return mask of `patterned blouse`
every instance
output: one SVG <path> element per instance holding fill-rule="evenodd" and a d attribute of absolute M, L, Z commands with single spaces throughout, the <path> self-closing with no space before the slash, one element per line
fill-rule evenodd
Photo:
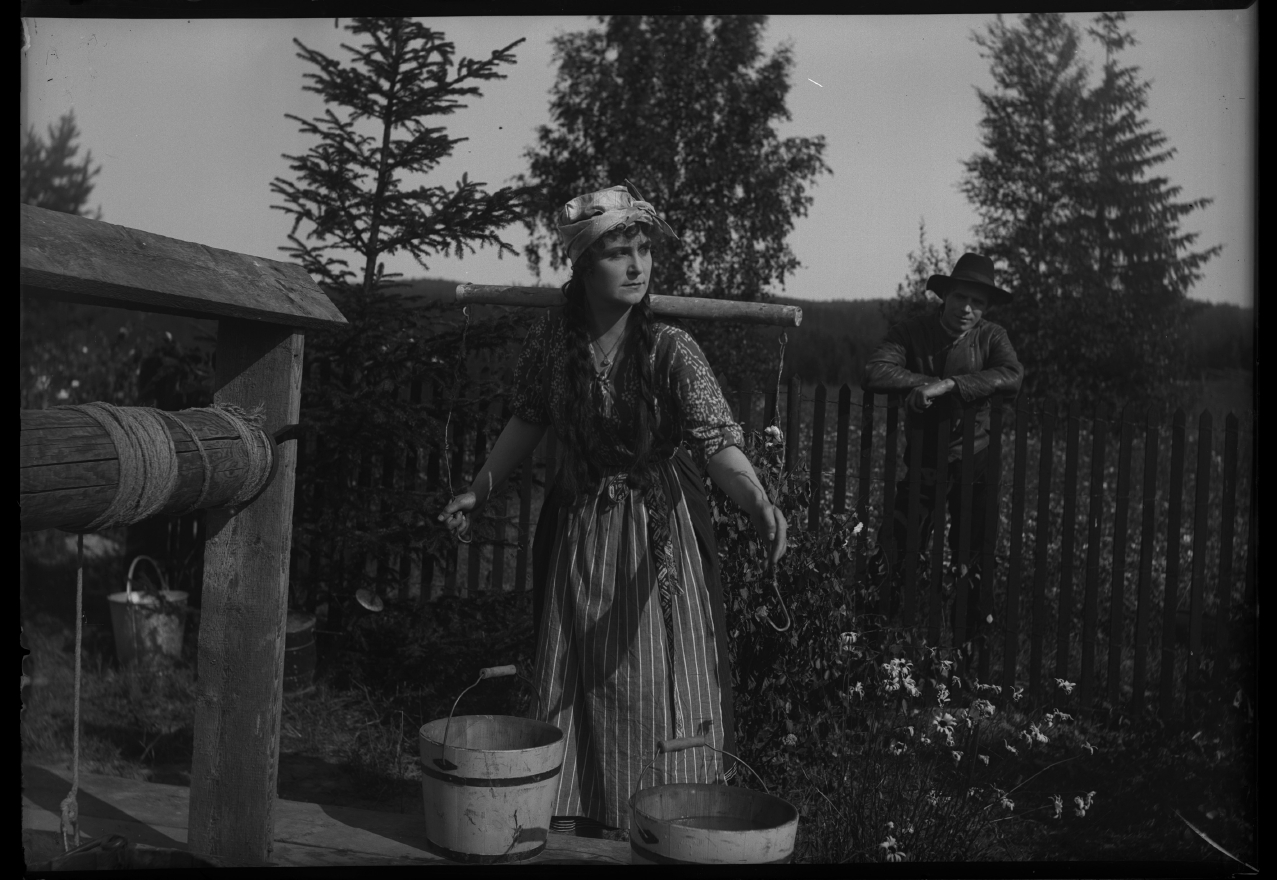
<path fill-rule="evenodd" d="M 743 435 L 698 344 L 687 331 L 656 321 L 652 364 L 657 396 L 657 444 L 684 444 L 703 471 L 709 458 L 727 446 L 743 446 Z M 561 437 L 564 433 L 569 338 L 559 309 L 545 313 L 529 331 L 516 365 L 516 386 L 511 405 L 512 412 L 530 424 L 552 424 Z M 633 461 L 634 449 L 630 441 L 637 429 L 637 408 L 641 403 L 636 372 L 621 363 L 613 374 L 615 405 L 604 410 L 595 405 L 587 432 L 591 439 L 588 449 L 593 463 L 603 471 L 625 470 Z M 680 438 L 667 437 L 672 424 L 682 427 Z"/>

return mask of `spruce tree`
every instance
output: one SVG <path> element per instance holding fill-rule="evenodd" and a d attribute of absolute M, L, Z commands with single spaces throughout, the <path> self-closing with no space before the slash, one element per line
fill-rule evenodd
<path fill-rule="evenodd" d="M 285 250 L 321 283 L 350 323 L 346 328 L 307 334 L 308 381 L 303 386 L 303 421 L 320 442 L 299 464 L 298 484 L 323 488 L 298 497 L 298 544 L 329 549 L 320 574 L 329 599 L 348 598 L 358 587 L 392 592 L 409 572 L 409 556 L 424 548 L 428 560 L 441 563 L 452 546 L 430 516 L 445 503 L 446 486 L 426 497 L 414 474 L 426 456 L 440 456 L 462 422 L 474 423 L 503 391 L 492 355 L 516 335 L 512 316 L 472 322 L 463 330 L 457 311 L 411 298 L 396 274 L 385 272 L 384 257 L 406 251 L 426 269 L 431 254 L 463 255 L 485 245 L 513 255 L 515 250 L 500 238 L 500 230 L 523 219 L 524 190 L 508 187 L 490 192 L 464 175 L 453 187 L 423 180 L 465 139 L 450 137 L 438 120 L 466 106 L 466 99 L 481 97 L 480 83 L 505 78 L 500 68 L 513 63 L 517 41 L 480 60 L 459 57 L 443 33 L 406 18 L 355 18 L 345 28 L 363 41 L 358 46 L 342 45 L 350 60 L 336 60 L 295 40 L 299 57 L 313 65 L 304 88 L 324 98 L 325 112 L 311 120 L 288 115 L 317 140 L 303 156 L 287 156 L 293 176 L 276 178 L 270 187 L 282 200 L 275 207 L 294 218 Z M 403 399 L 413 386 L 424 389 L 422 404 Z M 295 600 L 312 607 L 321 597 L 313 592 Z M 451 411 L 451 432 L 443 434 Z"/>
<path fill-rule="evenodd" d="M 1197 236 L 1180 230 L 1180 221 L 1211 200 L 1178 201 L 1181 190 L 1150 171 L 1174 156 L 1163 134 L 1152 129 L 1144 115 L 1150 83 L 1139 79 L 1137 68 L 1120 64 L 1118 54 L 1133 41 L 1120 13 L 1097 16 L 1089 33 L 1104 46 L 1106 58 L 1101 81 L 1095 88 L 1080 53 L 1083 33 L 1057 12 L 1023 15 L 1015 27 L 999 18 L 974 39 L 990 62 L 995 89 L 977 91 L 985 112 L 980 124 L 984 150 L 967 161 L 962 190 L 979 212 L 978 248 L 999 263 L 1002 284 L 1017 293 L 1014 302 L 997 310 L 1026 366 L 1026 389 L 1037 397 L 1121 400 L 1171 397 L 1185 361 L 1179 333 L 1188 290 L 1219 247 L 1189 251 Z"/>
<path fill-rule="evenodd" d="M 86 151 L 83 160 L 77 162 L 79 131 L 71 110 L 59 119 L 56 126 L 48 125 L 47 140 L 36 133 L 33 126 L 26 132 L 21 144 L 20 202 L 55 211 L 101 219 L 101 209 L 91 213 L 87 208 L 89 197 L 95 185 L 94 180 L 101 171 L 101 165 L 93 166 L 91 151 Z"/>
<path fill-rule="evenodd" d="M 681 243 L 661 252 L 654 274 L 654 292 L 756 301 L 766 299 L 799 265 L 785 238 L 813 201 L 809 189 L 825 166 L 823 136 L 780 138 L 776 124 L 790 118 L 785 102 L 794 61 L 788 46 L 766 57 L 760 47 L 766 17 L 753 15 L 707 16 L 600 15 L 600 28 L 565 34 L 554 41 L 558 73 L 551 100 L 551 124 L 539 128 L 537 145 L 526 153 L 531 167 L 524 181 L 539 188 L 537 209 L 527 222 L 531 238 L 526 255 L 535 270 L 546 253 L 553 268 L 567 265 L 555 233 L 554 213 L 573 196 L 631 180 L 681 237 Z M 740 326 L 695 324 L 692 328 L 717 370 L 737 381 L 749 376 L 761 381 L 775 367 L 773 347 L 760 348 Z"/>

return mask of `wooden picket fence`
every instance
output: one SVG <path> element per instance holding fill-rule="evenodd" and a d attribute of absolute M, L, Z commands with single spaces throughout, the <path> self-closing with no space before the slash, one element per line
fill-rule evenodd
<path fill-rule="evenodd" d="M 986 493 L 986 536 L 980 604 L 994 619 L 972 627 L 964 589 L 954 590 L 952 620 L 945 597 L 952 563 L 944 540 L 945 492 L 937 492 L 930 549 L 918 546 L 918 480 L 922 467 L 944 467 L 944 461 L 922 462 L 920 433 L 908 439 L 900 400 L 841 387 L 834 402 L 824 384 L 805 390 L 796 378 L 786 388 L 758 392 L 747 386 L 727 395 L 746 432 L 777 422 L 786 436 L 785 464 L 813 475 L 808 510 L 796 513 L 791 528 L 821 529 L 831 514 L 855 514 L 867 525 L 858 536 L 852 582 L 862 584 L 883 516 L 899 491 L 909 492 L 911 525 L 905 548 L 886 547 L 903 572 L 899 611 L 903 624 L 924 623 L 929 644 L 959 644 L 975 633 L 980 678 L 1042 693 L 1052 678 L 1076 682 L 1082 705 L 1097 697 L 1138 708 L 1151 699 L 1163 716 L 1171 716 L 1206 668 L 1218 676 L 1227 663 L 1235 609 L 1254 604 L 1256 542 L 1253 414 L 1227 414 L 1221 431 L 1208 410 L 1199 414 L 1194 431 L 1183 410 L 1166 418 L 1155 411 L 1112 413 L 1102 402 L 1084 409 L 1077 401 L 1060 413 L 1022 397 L 1012 405 L 997 400 L 990 413 L 989 479 L 1000 491 Z M 483 515 L 491 536 L 453 549 L 439 570 L 421 555 L 364 561 L 365 570 L 389 594 L 405 600 L 530 589 L 530 553 L 537 511 L 558 450 L 551 431 Z M 509 414 L 503 406 L 476 425 L 454 423 L 451 461 L 443 462 L 438 450 L 403 450 L 399 457 L 369 456 L 360 470 L 359 483 L 407 481 L 430 492 L 448 484 L 465 487 Z M 305 580 L 322 572 L 325 548 L 297 546 L 294 557 L 295 578 Z M 958 479 L 964 512 L 960 520 L 959 555 L 968 552 L 972 471 L 964 466 Z M 422 388 L 405 389 L 403 397 L 420 403 Z M 916 461 L 901 461 L 907 438 Z M 970 451 L 972 418 L 963 441 Z M 884 612 L 889 590 L 879 589 Z"/>

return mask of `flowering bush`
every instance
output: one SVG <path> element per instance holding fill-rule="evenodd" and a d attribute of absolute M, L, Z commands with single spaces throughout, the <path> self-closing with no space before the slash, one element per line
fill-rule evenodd
<path fill-rule="evenodd" d="M 711 493 L 711 505 L 722 562 L 735 683 L 738 746 L 743 757 L 801 811 L 799 856 L 818 861 L 873 860 L 949 860 L 988 855 L 997 850 L 1002 822 L 1029 814 L 1062 821 L 1064 798 L 1082 797 L 1081 820 L 1097 793 L 1035 791 L 1024 768 L 1075 760 L 1092 748 L 1073 728 L 1073 716 L 1054 707 L 1029 713 L 1022 707 L 1022 689 L 982 683 L 961 669 L 952 649 L 925 643 L 920 630 L 891 627 L 876 612 L 877 596 L 853 581 L 852 539 L 862 526 L 859 515 L 836 516 L 827 530 L 791 530 L 788 552 L 774 572 L 767 570 L 751 525 L 717 492 Z M 790 515 L 807 504 L 806 473 L 784 471 L 783 436 L 773 428 L 748 438 L 745 449 L 773 500 Z M 1063 706 L 1074 685 L 1062 680 L 1055 689 Z"/>

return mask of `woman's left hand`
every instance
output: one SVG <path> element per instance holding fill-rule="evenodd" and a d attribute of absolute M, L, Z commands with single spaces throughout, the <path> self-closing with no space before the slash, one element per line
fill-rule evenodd
<path fill-rule="evenodd" d="M 753 524 L 760 537 L 768 546 L 768 564 L 775 565 L 784 554 L 787 546 L 787 522 L 781 509 L 765 500 L 752 515 Z"/>

